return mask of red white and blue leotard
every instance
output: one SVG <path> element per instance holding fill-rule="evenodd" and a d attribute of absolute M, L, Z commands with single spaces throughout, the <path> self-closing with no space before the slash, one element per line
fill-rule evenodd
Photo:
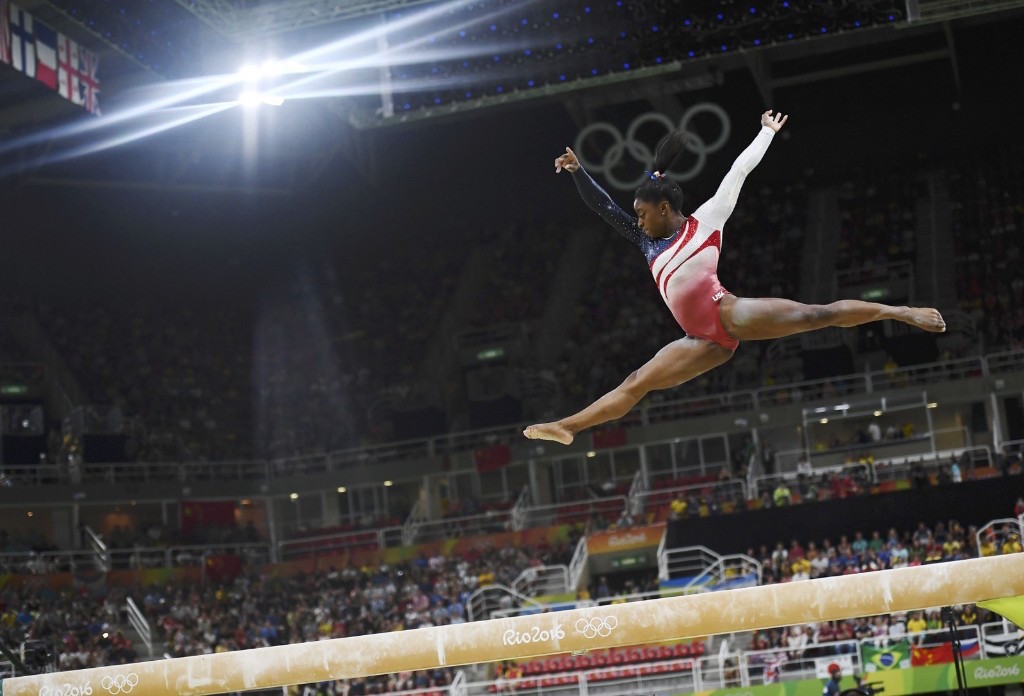
<path fill-rule="evenodd" d="M 775 131 L 768 127 L 763 127 L 755 139 L 737 158 L 714 196 L 688 217 L 682 227 L 668 238 L 652 239 L 644 234 L 634 218 L 613 202 L 609 195 L 580 167 L 572 176 L 585 203 L 624 236 L 638 246 L 644 254 L 660 293 L 677 322 L 687 335 L 707 339 L 734 351 L 739 342 L 727 334 L 720 319 L 719 302 L 729 292 L 723 288 L 717 276 L 717 267 L 721 250 L 722 228 L 734 209 L 745 178 L 761 160 L 772 140 Z"/>

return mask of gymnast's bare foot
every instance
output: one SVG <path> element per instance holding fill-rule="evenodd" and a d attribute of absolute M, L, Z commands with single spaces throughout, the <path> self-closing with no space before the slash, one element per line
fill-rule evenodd
<path fill-rule="evenodd" d="M 556 422 L 554 423 L 548 423 L 532 425 L 526 428 L 523 432 L 527 438 L 544 440 L 557 442 L 568 446 L 573 440 L 574 435 L 568 429 Z"/>
<path fill-rule="evenodd" d="M 926 331 L 938 333 L 945 332 L 946 328 L 945 322 L 938 310 L 931 308 L 907 308 L 908 312 L 908 316 L 905 322 L 922 329 Z"/>

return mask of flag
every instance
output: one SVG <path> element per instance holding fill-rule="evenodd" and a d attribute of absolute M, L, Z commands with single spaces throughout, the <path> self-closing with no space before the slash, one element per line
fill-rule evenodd
<path fill-rule="evenodd" d="M 783 666 L 788 663 L 788 656 L 784 651 L 777 653 L 769 653 L 764 658 L 763 683 L 768 684 L 778 683 Z"/>
<path fill-rule="evenodd" d="M 65 35 L 59 32 L 57 43 L 58 79 L 58 91 L 65 99 L 81 105 L 84 101 L 81 94 L 80 75 L 79 48 L 77 43 Z"/>
<path fill-rule="evenodd" d="M 181 503 L 181 521 L 180 528 L 182 533 L 186 536 L 209 527 L 230 527 L 235 525 L 235 509 L 236 503 L 232 501 L 186 501 Z"/>
<path fill-rule="evenodd" d="M 595 449 L 613 448 L 623 446 L 627 443 L 627 436 L 625 428 L 612 428 L 606 430 L 595 432 L 592 437 Z"/>
<path fill-rule="evenodd" d="M 79 47 L 80 71 L 80 80 L 83 86 L 85 109 L 96 116 L 101 114 L 98 102 L 99 82 L 97 77 L 98 59 L 95 54 Z"/>
<path fill-rule="evenodd" d="M 964 659 L 972 657 L 980 653 L 980 644 L 978 640 L 973 640 L 969 641 L 961 641 L 961 654 Z"/>
<path fill-rule="evenodd" d="M 886 648 L 879 648 L 867 645 L 862 646 L 862 659 L 865 671 L 871 672 L 876 671 L 883 671 L 911 667 L 911 652 L 908 640 L 904 640 L 896 645 Z"/>
<path fill-rule="evenodd" d="M 1015 655 L 1024 654 L 1024 630 L 1018 631 L 1015 628 L 999 634 L 992 633 L 985 637 L 985 651 L 988 656 Z"/>
<path fill-rule="evenodd" d="M 912 651 L 912 656 L 911 665 L 915 667 L 946 663 L 952 663 L 954 659 L 953 654 L 952 642 L 945 642 L 936 646 L 926 647 L 914 647 Z"/>
<path fill-rule="evenodd" d="M 241 573 L 243 569 L 243 562 L 241 557 L 236 554 L 222 554 L 207 556 L 205 560 L 205 572 L 208 578 L 214 582 L 222 582 L 229 583 L 235 580 Z"/>
<path fill-rule="evenodd" d="M 493 445 L 495 446 L 475 449 L 473 454 L 476 467 L 479 473 L 485 473 L 499 470 L 509 464 L 511 460 L 511 454 L 510 447 L 506 444 Z"/>
<path fill-rule="evenodd" d="M 37 60 L 36 79 L 53 89 L 57 89 L 57 34 L 54 29 L 37 20 L 34 24 L 35 48 Z"/>
<path fill-rule="evenodd" d="M 9 23 L 8 28 L 10 35 L 11 66 L 30 77 L 35 77 L 36 66 L 35 45 L 32 31 L 33 27 L 33 18 L 29 13 L 11 4 L 9 8 Z"/>
<path fill-rule="evenodd" d="M 815 674 L 818 679 L 827 679 L 831 678 L 831 667 L 838 666 L 841 670 L 843 674 L 850 675 L 857 671 L 854 663 L 852 654 L 838 654 L 827 657 L 819 658 L 815 658 Z"/>
<path fill-rule="evenodd" d="M 10 40 L 9 19 L 9 12 L 7 0 L 0 0 L 0 63 L 10 64 L 11 60 Z"/>

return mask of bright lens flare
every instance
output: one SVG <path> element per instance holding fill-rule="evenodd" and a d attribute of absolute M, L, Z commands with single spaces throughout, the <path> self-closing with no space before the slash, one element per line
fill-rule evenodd
<path fill-rule="evenodd" d="M 284 98 L 278 95 L 262 93 L 254 90 L 248 90 L 241 93 L 238 99 L 238 103 L 245 107 L 254 107 L 263 104 L 274 106 L 281 106 L 284 102 Z"/>

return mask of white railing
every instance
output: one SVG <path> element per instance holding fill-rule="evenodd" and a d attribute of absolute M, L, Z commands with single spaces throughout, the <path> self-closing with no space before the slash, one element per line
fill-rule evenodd
<path fill-rule="evenodd" d="M 808 484 L 824 476 L 829 477 L 833 475 L 850 475 L 861 487 L 868 485 L 874 481 L 873 473 L 870 467 L 864 464 L 853 463 L 830 466 L 815 467 L 810 475 L 802 479 L 800 478 L 800 472 L 794 471 L 755 477 L 753 494 L 755 498 L 766 492 L 772 494 L 780 484 L 785 483 L 795 497 L 800 492 L 799 488 L 801 480 Z M 821 496 L 829 496 L 829 491 L 820 491 Z"/>
<path fill-rule="evenodd" d="M 70 482 L 69 476 L 54 465 L 3 465 L 0 469 L 0 475 L 6 484 L 14 486 L 37 485 L 43 485 L 64 482 Z"/>
<path fill-rule="evenodd" d="M 569 591 L 569 572 L 566 565 L 544 565 L 525 569 L 512 581 L 511 588 L 520 595 L 532 598 L 542 596 L 557 594 L 563 594 Z"/>
<path fill-rule="evenodd" d="M 1003 454 L 1024 454 L 1024 440 L 1011 440 L 1005 441 L 997 445 Z"/>
<path fill-rule="evenodd" d="M 492 534 L 508 531 L 513 528 L 513 518 L 511 510 L 504 511 L 490 511 L 485 513 L 432 520 L 420 520 L 415 523 L 410 534 L 403 537 L 404 545 L 409 545 L 448 538 L 456 538 Z"/>
<path fill-rule="evenodd" d="M 1019 371 L 1024 368 L 1024 351 L 1009 351 L 986 355 L 984 359 L 986 370 L 985 374 L 991 375 L 1002 374 Z"/>
<path fill-rule="evenodd" d="M 466 679 L 464 670 L 459 670 L 456 674 L 448 688 L 450 696 L 468 696 L 468 691 L 466 685 Z"/>
<path fill-rule="evenodd" d="M 277 543 L 278 559 L 283 561 L 305 556 L 334 554 L 355 548 L 383 548 L 412 545 L 424 540 L 495 533 L 513 529 L 517 515 L 522 528 L 552 526 L 556 524 L 586 522 L 594 515 L 617 518 L 626 508 L 626 498 L 619 496 L 609 498 L 531 507 L 519 507 L 518 512 L 508 511 L 437 520 L 416 519 L 415 509 L 403 527 L 388 527 L 383 529 L 346 531 L 283 540 Z M 520 501 L 529 501 L 521 495 Z"/>
<path fill-rule="evenodd" d="M 419 529 L 420 522 L 429 519 L 424 500 L 421 498 L 416 501 L 402 527 L 402 546 L 411 546 L 415 542 Z"/>
<path fill-rule="evenodd" d="M 975 468 L 992 466 L 992 453 L 990 448 L 986 446 L 975 446 L 903 456 L 877 461 L 873 464 L 875 482 L 907 478 L 911 473 L 913 465 L 919 466 L 927 472 L 936 471 L 948 464 L 954 459 L 958 461 L 966 454 L 967 470 L 960 471 L 965 481 L 969 473 Z"/>
<path fill-rule="evenodd" d="M 563 602 L 544 608 L 551 609 L 575 609 L 648 600 L 662 598 L 661 590 L 652 590 L 645 592 L 609 595 L 594 599 L 575 599 L 571 601 Z M 509 609 L 491 611 L 492 618 L 504 618 L 537 613 L 536 607 L 530 606 L 526 606 Z M 703 588 L 696 588 L 687 594 L 698 594 L 707 591 Z"/>
<path fill-rule="evenodd" d="M 388 527 L 375 530 L 357 530 L 283 540 L 278 543 L 278 560 L 283 561 L 306 556 L 335 554 L 348 550 L 362 548 L 371 548 L 380 549 L 392 546 L 400 546 L 404 544 L 403 527 Z"/>
<path fill-rule="evenodd" d="M 637 408 L 626 418 L 638 425 L 682 420 L 688 418 L 750 411 L 757 409 L 756 393 L 752 391 L 741 391 L 722 394 L 715 394 L 679 400 L 667 401 Z"/>
<path fill-rule="evenodd" d="M 510 587 L 499 584 L 490 584 L 477 589 L 468 597 L 466 603 L 468 621 L 484 620 L 491 618 L 496 611 L 505 611 L 516 608 L 512 606 L 517 603 L 521 606 L 529 605 L 537 611 L 543 611 L 545 606 L 533 599 L 517 592 Z"/>
<path fill-rule="evenodd" d="M 1024 542 L 1024 514 L 1018 518 L 1003 518 L 992 520 L 979 529 L 976 534 L 976 542 L 979 553 L 983 542 L 986 538 L 997 544 L 997 551 L 1011 534 L 1015 534 L 1018 541 Z"/>
<path fill-rule="evenodd" d="M 108 572 L 110 569 L 110 557 L 108 549 L 102 539 L 90 526 L 86 525 L 84 529 L 85 536 L 91 549 L 95 555 L 95 561 L 97 569 L 101 572 Z"/>
<path fill-rule="evenodd" d="M 490 612 L 490 618 L 506 618 L 536 614 L 541 612 L 537 607 L 530 605 L 525 605 L 506 609 L 495 609 Z M 587 608 L 597 606 L 593 600 L 585 600 L 575 599 L 571 601 L 558 602 L 550 604 L 546 603 L 542 605 L 544 611 L 558 611 L 572 609 Z"/>
<path fill-rule="evenodd" d="M 726 554 L 721 557 L 712 567 L 708 569 L 707 576 L 709 582 L 713 587 L 735 579 L 743 579 L 743 584 L 730 585 L 730 588 L 744 586 L 760 585 L 763 577 L 763 570 L 761 562 L 745 554 Z"/>
<path fill-rule="evenodd" d="M 95 569 L 96 557 L 93 551 L 72 551 L 34 552 L 25 552 L 8 552 L 0 553 L 0 573 L 21 573 L 42 575 L 57 572 L 73 572 L 78 570 Z"/>
<path fill-rule="evenodd" d="M 528 527 L 539 527 L 586 522 L 594 515 L 606 518 L 613 516 L 617 517 L 627 510 L 627 502 L 624 496 L 613 496 L 611 497 L 552 504 L 530 507 L 525 512 L 525 519 Z"/>
<path fill-rule="evenodd" d="M 748 497 L 746 482 L 740 479 L 728 479 L 714 482 L 692 484 L 678 487 L 648 490 L 644 490 L 631 497 L 630 507 L 634 515 L 642 515 L 654 509 L 669 505 L 677 496 L 682 495 L 688 504 L 687 513 L 691 512 L 694 506 L 689 499 L 694 496 L 698 498 L 707 498 L 708 502 L 725 503 L 732 503 L 738 506 L 743 506 Z M 665 521 L 655 518 L 652 522 Z"/>
<path fill-rule="evenodd" d="M 969 446 L 918 453 L 874 460 L 871 464 L 857 463 L 814 467 L 804 479 L 807 485 L 823 476 L 830 476 L 834 474 L 849 475 L 861 486 L 908 478 L 916 465 L 928 473 L 934 473 L 956 460 L 958 464 L 962 462 L 961 475 L 965 481 L 974 469 L 991 467 L 993 463 L 991 447 L 983 446 Z M 765 492 L 771 493 L 781 483 L 785 483 L 792 488 L 797 487 L 794 493 L 798 492 L 801 472 L 793 470 L 782 473 L 754 477 L 753 495 L 758 496 Z M 943 432 L 953 432 L 960 429 L 951 429 Z M 889 441 L 890 444 L 897 444 L 901 441 Z"/>
<path fill-rule="evenodd" d="M 573 555 L 570 561 L 568 573 L 569 590 L 578 592 L 582 583 L 587 575 L 589 555 L 586 540 L 586 535 L 582 535 L 578 541 Z"/>
<path fill-rule="evenodd" d="M 681 578 L 687 579 L 686 585 L 674 588 L 679 591 L 718 586 L 724 582 L 735 579 L 747 579 L 747 584 L 760 584 L 762 577 L 762 566 L 760 562 L 745 554 L 733 554 L 721 555 L 704 546 L 691 546 L 665 550 L 659 546 L 659 580 L 666 581 Z"/>
<path fill-rule="evenodd" d="M 531 502 L 530 490 L 529 486 L 524 486 L 512 507 L 510 511 L 512 527 L 513 531 L 519 531 L 527 527 L 526 512 Z"/>
<path fill-rule="evenodd" d="M 131 597 L 126 600 L 126 613 L 129 623 L 138 634 L 143 643 L 146 647 L 150 657 L 153 657 L 153 643 L 152 630 L 148 620 Z"/>
<path fill-rule="evenodd" d="M 666 533 L 662 534 L 656 553 L 658 568 L 658 576 L 659 580 L 665 580 L 669 578 L 668 559 L 666 553 L 666 542 L 668 535 L 668 531 L 666 528 Z"/>
<path fill-rule="evenodd" d="M 720 560 L 721 556 L 709 548 L 700 545 L 670 549 L 665 549 L 659 554 L 664 556 L 664 567 L 665 575 L 658 579 L 665 581 L 680 578 L 696 579 L 703 576 L 707 569 L 713 565 L 716 561 Z"/>
<path fill-rule="evenodd" d="M 245 563 L 258 565 L 272 562 L 270 544 L 256 543 L 243 543 L 235 544 L 228 544 L 186 545 L 163 547 L 138 547 L 109 550 L 108 555 L 112 568 L 145 568 L 200 567 L 205 569 L 207 559 L 214 556 L 229 555 L 236 555 L 242 558 Z"/>
<path fill-rule="evenodd" d="M 647 490 L 647 485 L 642 468 L 638 468 L 634 475 L 627 493 L 627 499 L 629 502 L 629 508 L 631 515 L 635 518 L 640 516 L 644 512 L 644 508 L 637 505 L 639 496 L 642 496 Z"/>
<path fill-rule="evenodd" d="M 392 442 L 284 460 L 269 461 L 93 463 L 82 465 L 82 482 L 197 481 L 235 479 L 262 480 L 337 471 L 356 466 L 370 466 L 458 453 L 517 439 L 526 423 L 454 433 L 432 438 Z M 959 380 L 993 374 L 1024 371 L 1024 352 L 1012 351 L 890 370 L 882 370 L 772 386 L 756 390 L 740 391 L 641 405 L 619 422 L 624 428 L 714 414 L 747 412 L 800 402 L 820 401 L 851 394 L 863 394 L 915 386 L 927 386 L 943 380 Z M 69 473 L 52 466 L 4 466 L 2 472 L 16 483 L 48 483 L 69 480 Z"/>
<path fill-rule="evenodd" d="M 662 594 L 660 590 L 652 590 L 644 592 L 621 594 L 606 596 L 590 601 L 595 606 L 604 606 L 612 604 L 627 603 L 661 598 Z M 698 594 L 699 592 L 693 593 Z"/>

